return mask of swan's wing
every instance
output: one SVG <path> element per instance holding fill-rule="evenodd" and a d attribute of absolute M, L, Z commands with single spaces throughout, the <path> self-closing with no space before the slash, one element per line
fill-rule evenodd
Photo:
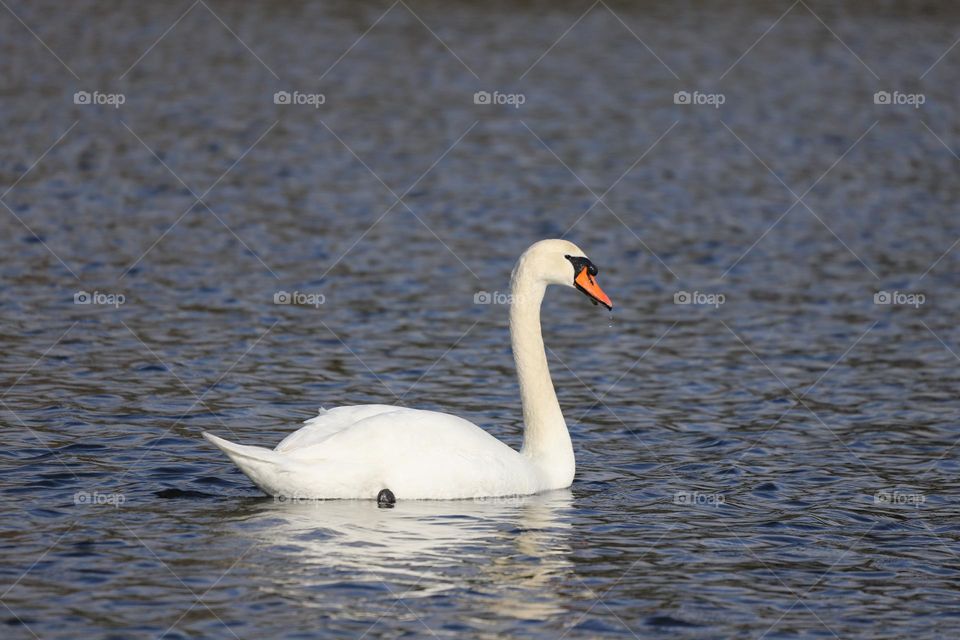
<path fill-rule="evenodd" d="M 348 428 L 358 422 L 380 414 L 395 411 L 402 408 L 397 406 L 372 404 L 370 405 L 355 405 L 339 407 L 328 410 L 320 408 L 319 415 L 304 422 L 305 426 L 289 435 L 276 446 L 274 450 L 278 452 L 288 452 L 317 444 L 332 435 Z"/>
<path fill-rule="evenodd" d="M 391 411 L 373 415 L 329 436 L 317 444 L 296 449 L 285 456 L 290 467 L 310 470 L 310 485 L 296 488 L 299 495 L 315 495 L 318 488 L 331 497 L 375 497 L 381 489 L 388 488 L 401 498 L 461 498 L 532 493 L 537 490 L 534 470 L 526 458 L 476 425 L 456 416 L 437 412 L 395 407 Z"/>

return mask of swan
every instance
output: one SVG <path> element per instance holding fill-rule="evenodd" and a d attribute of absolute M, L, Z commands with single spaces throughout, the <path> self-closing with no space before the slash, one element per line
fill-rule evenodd
<path fill-rule="evenodd" d="M 574 287 L 612 311 L 613 303 L 596 282 L 597 269 L 580 248 L 566 240 L 552 239 L 536 242 L 522 253 L 511 274 L 510 323 L 511 344 L 519 381 L 524 428 L 522 449 L 518 452 L 468 421 L 450 414 L 386 405 L 353 405 L 324 410 L 280 442 L 274 449 L 236 444 L 206 432 L 202 435 L 226 454 L 255 485 L 268 495 L 293 499 L 366 499 L 393 502 L 397 499 L 461 499 L 525 495 L 570 487 L 575 474 L 575 459 L 571 439 L 551 380 L 540 327 L 540 307 L 547 285 Z"/>

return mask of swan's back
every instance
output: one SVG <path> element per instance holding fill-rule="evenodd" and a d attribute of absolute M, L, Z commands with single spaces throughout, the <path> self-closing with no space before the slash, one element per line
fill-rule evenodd
<path fill-rule="evenodd" d="M 333 434 L 343 430 L 364 419 L 383 413 L 394 411 L 401 408 L 389 405 L 372 404 L 368 405 L 356 405 L 337 407 L 329 410 L 321 408 L 318 415 L 304 422 L 305 426 L 289 435 L 275 447 L 275 451 L 286 452 L 316 444 Z"/>

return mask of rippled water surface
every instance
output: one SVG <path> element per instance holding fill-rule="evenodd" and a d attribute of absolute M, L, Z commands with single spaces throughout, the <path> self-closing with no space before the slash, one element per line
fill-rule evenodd
<path fill-rule="evenodd" d="M 960 136 L 956 107 L 960 68 L 956 9 L 929 3 L 640 3 L 245 3 L 216 0 L 193 3 L 8 3 L 0 12 L 0 318 L 0 455 L 0 609 L 5 637 L 690 637 L 952 637 L 959 631 L 958 424 Z M 553 375 L 574 441 L 579 466 L 572 489 L 533 497 L 469 502 L 400 502 L 392 510 L 361 502 L 288 503 L 265 497 L 199 434 L 206 430 L 246 443 L 274 444 L 324 405 L 390 403 L 455 412 L 519 447 L 522 427 L 503 304 L 474 304 L 480 291 L 501 302 L 515 257 L 534 240 L 564 235 L 587 250 L 616 306 L 612 319 L 571 290 L 550 290 L 542 315 Z M 324 96 L 323 105 L 273 103 L 277 91 Z M 74 104 L 74 93 L 104 96 L 123 95 L 123 105 Z M 310 295 L 324 304 L 273 304 L 280 291 Z M 875 104 L 876 91 L 917 98 L 924 104 Z M 74 304 L 80 290 L 119 302 L 124 304 Z M 478 90 L 497 100 L 523 104 L 474 104 Z"/>

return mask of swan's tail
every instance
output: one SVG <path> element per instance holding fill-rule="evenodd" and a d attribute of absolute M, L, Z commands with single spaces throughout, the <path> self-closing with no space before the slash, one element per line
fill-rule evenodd
<path fill-rule="evenodd" d="M 216 446 L 229 457 L 232 462 L 255 484 L 262 490 L 271 495 L 277 495 L 274 485 L 278 475 L 289 463 L 281 453 L 261 447 L 236 444 L 204 431 L 203 437 Z"/>

